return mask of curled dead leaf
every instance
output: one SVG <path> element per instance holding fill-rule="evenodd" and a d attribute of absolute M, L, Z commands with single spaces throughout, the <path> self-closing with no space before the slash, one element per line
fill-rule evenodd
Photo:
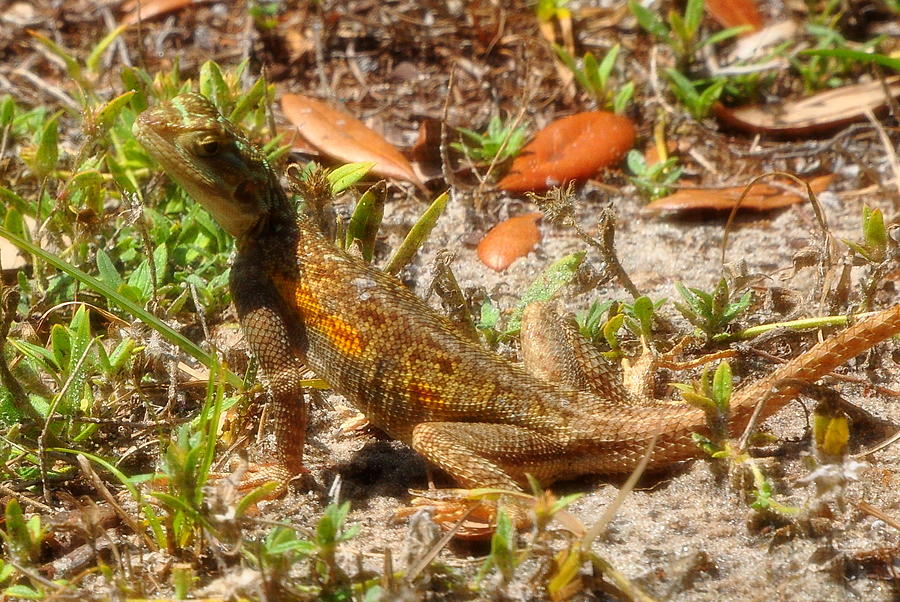
<path fill-rule="evenodd" d="M 484 265 L 496 271 L 503 271 L 518 258 L 527 255 L 540 241 L 541 235 L 537 224 L 542 217 L 541 213 L 535 212 L 510 218 L 496 225 L 482 238 L 477 247 L 477 255 Z"/>
<path fill-rule="evenodd" d="M 348 162 L 375 162 L 372 173 L 380 176 L 399 179 L 411 182 L 421 189 L 426 189 L 414 171 L 411 165 L 402 154 L 379 134 L 366 126 L 354 117 L 323 102 L 306 96 L 295 94 L 285 94 L 281 100 L 283 112 L 289 121 L 297 126 L 302 136 L 312 145 L 328 155 L 338 160 Z"/>
<path fill-rule="evenodd" d="M 654 201 L 642 208 L 641 213 L 645 215 L 690 210 L 731 210 L 738 201 L 745 190 L 745 185 L 725 188 L 684 188 L 671 195 Z M 785 186 L 762 183 L 754 184 L 741 203 L 740 208 L 759 211 L 770 210 L 806 201 L 805 191 L 798 191 L 795 183 L 785 180 Z M 815 195 L 825 191 L 833 179 L 835 174 L 828 174 L 811 179 L 807 182 Z"/>
<path fill-rule="evenodd" d="M 498 183 L 498 187 L 504 190 L 517 192 L 545 190 L 573 179 L 586 179 L 604 167 L 618 162 L 633 145 L 635 138 L 635 127 L 627 117 L 604 111 L 580 113 L 559 119 L 542 129 L 514 160 L 508 174 Z"/>
<path fill-rule="evenodd" d="M 726 28 L 747 25 L 753 28 L 748 33 L 762 29 L 763 21 L 755 0 L 706 0 L 705 5 L 706 10 L 715 21 Z"/>
<path fill-rule="evenodd" d="M 749 106 L 730 109 L 718 102 L 714 107 L 715 114 L 725 124 L 744 131 L 788 137 L 796 137 L 833 130 L 849 123 L 863 119 L 867 110 L 875 110 L 884 106 L 887 101 L 881 82 L 876 81 L 845 86 L 824 92 L 796 101 L 789 101 L 779 105 Z M 891 96 L 900 96 L 900 75 L 886 79 Z"/>

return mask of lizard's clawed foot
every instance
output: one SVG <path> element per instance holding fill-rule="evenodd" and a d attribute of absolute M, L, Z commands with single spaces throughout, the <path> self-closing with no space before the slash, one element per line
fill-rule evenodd
<path fill-rule="evenodd" d="M 239 492 L 247 493 L 270 483 L 275 484 L 272 490 L 267 492 L 261 499 L 266 500 L 276 499 L 283 496 L 287 491 L 290 482 L 308 473 L 307 469 L 303 467 L 290 467 L 285 464 L 277 462 L 267 462 L 263 463 L 252 463 L 241 466 L 231 473 L 213 472 L 209 475 L 210 479 L 222 480 L 226 479 L 234 484 Z"/>
<path fill-rule="evenodd" d="M 454 536 L 462 539 L 479 540 L 491 538 L 496 528 L 498 500 L 497 490 L 475 489 L 411 490 L 414 497 L 409 506 L 395 512 L 395 518 L 406 518 L 423 508 L 431 509 L 433 521 L 445 530 L 456 529 Z M 499 502 L 516 527 L 527 527 L 531 522 L 528 513 L 519 500 L 501 494 Z"/>

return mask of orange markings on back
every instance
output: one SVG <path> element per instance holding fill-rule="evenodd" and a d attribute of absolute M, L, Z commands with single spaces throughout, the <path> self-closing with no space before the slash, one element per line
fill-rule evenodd
<path fill-rule="evenodd" d="M 283 298 L 288 301 L 293 300 L 293 305 L 308 327 L 326 336 L 341 353 L 350 356 L 362 356 L 365 346 L 358 330 L 339 316 L 328 314 L 318 301 L 311 288 L 303 282 L 290 281 L 283 278 L 273 279 Z"/>
<path fill-rule="evenodd" d="M 443 407 L 445 403 L 438 388 L 432 384 L 421 380 L 411 380 L 408 385 L 407 390 L 411 399 L 415 402 L 419 403 L 424 406 L 438 409 Z"/>

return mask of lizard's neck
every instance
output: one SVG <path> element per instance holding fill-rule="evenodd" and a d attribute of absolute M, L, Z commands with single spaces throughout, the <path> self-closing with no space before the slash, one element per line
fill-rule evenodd
<path fill-rule="evenodd" d="M 254 199 L 253 202 L 260 203 L 265 209 L 256 224 L 237 239 L 238 250 L 242 251 L 252 246 L 260 246 L 264 248 L 272 248 L 272 243 L 278 243 L 274 246 L 292 247 L 299 234 L 296 211 L 280 185 L 274 180 L 274 175 L 269 173 L 270 182 L 263 199 Z"/>

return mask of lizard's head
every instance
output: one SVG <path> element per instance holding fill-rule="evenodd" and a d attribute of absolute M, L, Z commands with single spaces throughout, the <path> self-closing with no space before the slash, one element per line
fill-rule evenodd
<path fill-rule="evenodd" d="M 203 96 L 190 93 L 180 95 L 168 102 L 146 110 L 136 120 L 133 127 L 134 135 L 156 161 L 195 199 L 207 209 L 226 231 L 239 238 L 252 229 L 273 209 L 281 190 L 269 166 L 260 152 Z"/>

